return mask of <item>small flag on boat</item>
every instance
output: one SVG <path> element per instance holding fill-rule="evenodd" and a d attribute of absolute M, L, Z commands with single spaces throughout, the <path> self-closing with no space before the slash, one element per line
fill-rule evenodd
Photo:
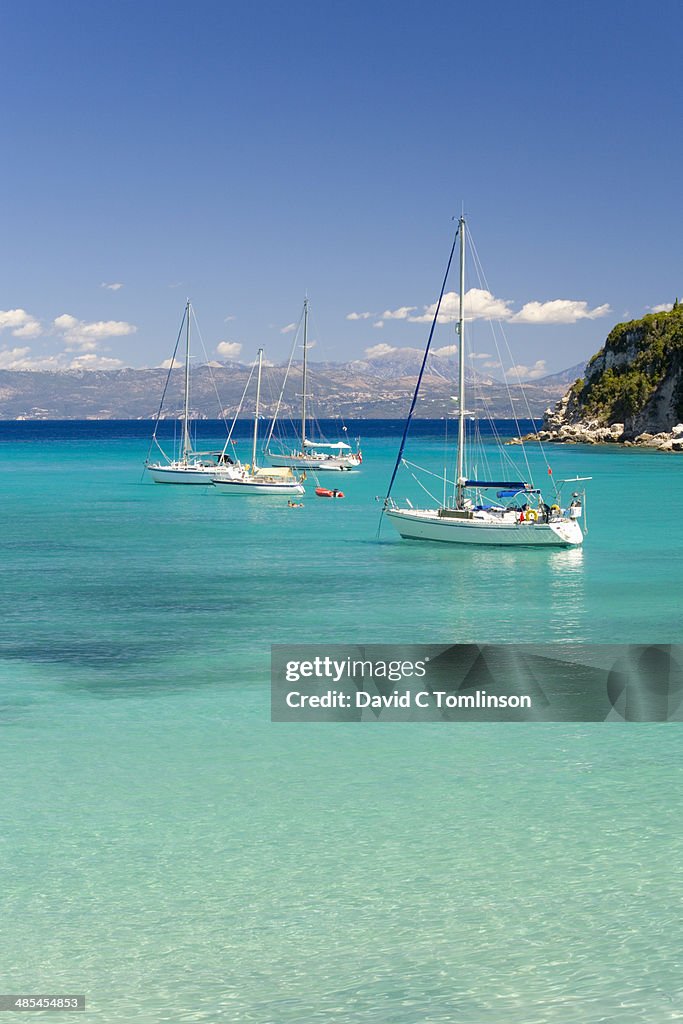
<path fill-rule="evenodd" d="M 548 475 L 552 476 L 552 471 L 551 467 L 548 467 Z"/>

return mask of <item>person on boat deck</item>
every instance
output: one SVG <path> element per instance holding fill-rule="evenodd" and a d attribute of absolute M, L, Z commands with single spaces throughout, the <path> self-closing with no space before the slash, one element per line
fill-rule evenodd
<path fill-rule="evenodd" d="M 218 462 L 220 464 L 234 464 L 233 459 L 226 453 L 222 453 L 219 455 Z"/>

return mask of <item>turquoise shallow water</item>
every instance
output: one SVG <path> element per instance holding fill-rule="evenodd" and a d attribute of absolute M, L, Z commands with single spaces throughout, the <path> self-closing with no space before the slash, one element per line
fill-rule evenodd
<path fill-rule="evenodd" d="M 490 552 L 399 542 L 387 524 L 378 543 L 375 495 L 385 489 L 397 438 L 368 438 L 363 473 L 343 476 L 344 502 L 307 499 L 303 509 L 139 482 L 145 439 L 83 425 L 69 440 L 10 440 L 0 446 L 4 472 L 1 597 L 3 952 L 3 990 L 85 992 L 90 1006 L 83 1018 L 104 1021 L 368 1022 L 379 1024 L 683 1021 L 680 836 L 681 736 L 679 726 L 271 725 L 268 719 L 269 643 L 279 641 L 431 642 L 528 640 L 680 643 L 681 538 L 675 519 L 683 494 L 683 461 L 634 450 L 555 448 L 550 453 L 555 476 L 590 474 L 589 535 L 583 551 Z M 421 457 L 438 467 L 444 443 L 427 435 L 416 444 Z M 663 501 L 671 515 L 649 516 L 648 505 Z"/>

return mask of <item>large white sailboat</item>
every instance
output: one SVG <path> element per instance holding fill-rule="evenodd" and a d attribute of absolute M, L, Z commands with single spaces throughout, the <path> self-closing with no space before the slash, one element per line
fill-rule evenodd
<path fill-rule="evenodd" d="M 223 464 L 218 468 L 214 467 L 210 480 L 221 494 L 235 495 L 240 494 L 279 495 L 291 496 L 304 494 L 304 487 L 299 478 L 287 467 L 275 468 L 257 467 L 258 429 L 263 359 L 263 349 L 258 350 L 258 374 L 257 379 L 251 463 L 244 466 L 240 461 Z"/>
<path fill-rule="evenodd" d="M 163 396 L 155 423 L 153 435 L 149 451 L 156 445 L 162 459 L 154 462 L 149 462 L 149 452 L 145 468 L 155 483 L 194 485 L 205 486 L 212 483 L 212 476 L 216 469 L 216 462 L 206 458 L 213 453 L 201 453 L 194 450 L 191 438 L 190 425 L 190 327 L 192 312 L 191 302 L 187 300 L 184 315 L 166 383 L 166 388 L 175 362 L 178 343 L 185 327 L 185 353 L 183 411 L 180 421 L 181 425 L 181 440 L 180 451 L 175 458 L 168 456 L 159 442 L 157 434 L 163 405 Z"/>
<path fill-rule="evenodd" d="M 300 470 L 327 471 L 345 471 L 359 469 L 362 463 L 362 453 L 358 450 L 354 452 L 351 445 L 342 441 L 332 443 L 312 440 L 308 437 L 308 325 L 309 305 L 307 297 L 304 301 L 303 318 L 303 355 L 302 370 L 301 445 L 299 449 L 278 452 L 272 450 L 273 430 L 277 414 L 271 425 L 265 450 L 265 454 L 271 466 L 288 467 Z"/>
<path fill-rule="evenodd" d="M 458 337 L 458 431 L 454 487 L 452 501 L 446 501 L 446 480 L 444 472 L 444 501 L 436 507 L 418 508 L 407 502 L 407 507 L 399 507 L 390 494 L 400 465 L 405 463 L 403 455 L 409 424 L 415 405 L 455 248 L 454 242 L 410 412 L 384 505 L 383 511 L 403 538 L 465 544 L 488 545 L 574 547 L 583 543 L 583 534 L 579 521 L 583 513 L 585 492 L 574 491 L 568 507 L 562 508 L 561 487 L 556 489 L 550 504 L 544 501 L 542 493 L 531 482 L 518 479 L 485 480 L 469 477 L 466 444 L 465 359 L 465 270 L 466 224 L 464 216 L 459 218 L 460 274 Z M 563 485 L 588 478 L 577 478 L 558 482 Z"/>

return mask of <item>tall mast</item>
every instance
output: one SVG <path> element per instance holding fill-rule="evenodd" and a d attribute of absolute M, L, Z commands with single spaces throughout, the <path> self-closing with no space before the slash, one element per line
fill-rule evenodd
<path fill-rule="evenodd" d="M 456 473 L 456 507 L 462 507 L 465 481 L 464 472 L 465 426 L 465 324 L 464 309 L 465 287 L 465 253 L 466 231 L 464 215 L 459 219 L 460 245 L 460 296 L 458 329 L 459 343 L 458 438 Z"/>
<path fill-rule="evenodd" d="M 307 388 L 307 336 L 308 314 L 308 298 L 304 298 L 304 317 L 303 340 L 303 368 L 302 373 L 303 377 L 302 392 L 302 415 L 301 430 L 302 452 L 305 452 L 306 430 L 306 410 Z"/>
<path fill-rule="evenodd" d="M 263 354 L 263 348 L 258 349 L 258 367 L 257 386 L 255 408 L 253 439 L 251 472 L 255 473 L 257 466 L 256 460 L 257 456 L 258 422 L 260 399 L 261 381 Z"/>
<path fill-rule="evenodd" d="M 189 425 L 190 387 L 190 330 L 191 306 L 189 298 L 186 303 L 185 315 L 186 319 L 186 341 L 185 364 L 184 393 L 183 432 L 182 458 L 185 462 L 192 450 Z"/>

